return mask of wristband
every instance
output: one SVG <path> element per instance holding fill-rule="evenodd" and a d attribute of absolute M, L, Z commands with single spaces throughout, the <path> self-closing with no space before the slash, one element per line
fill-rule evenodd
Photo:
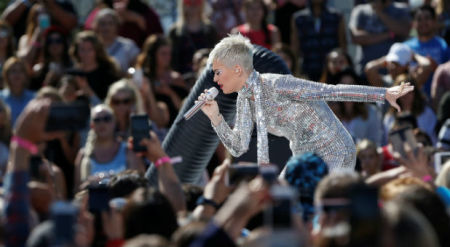
<path fill-rule="evenodd" d="M 155 162 L 154 164 L 156 168 L 157 168 L 162 165 L 162 164 L 171 162 L 171 158 L 167 156 L 163 156 L 165 157 L 162 157 Z"/>
<path fill-rule="evenodd" d="M 199 197 L 197 201 L 197 205 L 209 205 L 215 208 L 216 210 L 220 208 L 220 205 L 213 201 L 213 200 L 205 198 L 203 195 Z"/>
<path fill-rule="evenodd" d="M 426 175 L 422 177 L 422 179 L 424 182 L 428 182 L 432 180 L 433 179 L 431 175 Z"/>
<path fill-rule="evenodd" d="M 17 136 L 13 136 L 11 139 L 11 143 L 15 143 L 20 147 L 25 149 L 30 152 L 30 153 L 34 155 L 38 153 L 38 149 L 37 145 L 34 144 L 28 140 L 22 138 Z"/>

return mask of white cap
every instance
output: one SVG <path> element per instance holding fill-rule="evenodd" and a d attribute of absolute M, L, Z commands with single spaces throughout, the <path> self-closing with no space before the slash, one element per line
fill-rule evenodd
<path fill-rule="evenodd" d="M 411 49 L 406 45 L 402 43 L 394 43 L 390 48 L 389 52 L 386 57 L 386 61 L 391 62 L 396 62 L 403 66 L 407 65 L 410 61 L 411 63 L 413 53 Z"/>

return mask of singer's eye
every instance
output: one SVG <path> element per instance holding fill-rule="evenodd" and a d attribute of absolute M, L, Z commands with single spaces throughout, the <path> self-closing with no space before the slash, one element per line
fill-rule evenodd
<path fill-rule="evenodd" d="M 216 73 L 214 73 L 218 76 L 223 72 L 220 70 L 216 70 Z"/>

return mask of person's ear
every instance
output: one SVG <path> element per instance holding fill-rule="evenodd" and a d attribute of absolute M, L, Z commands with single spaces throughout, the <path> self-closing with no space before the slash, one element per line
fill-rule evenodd
<path fill-rule="evenodd" d="M 240 66 L 239 65 L 235 65 L 234 69 L 235 70 L 233 71 L 239 75 L 241 74 L 242 70 Z"/>

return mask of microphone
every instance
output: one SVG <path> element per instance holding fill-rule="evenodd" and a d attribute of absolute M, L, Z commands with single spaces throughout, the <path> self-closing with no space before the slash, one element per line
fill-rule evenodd
<path fill-rule="evenodd" d="M 183 116 L 185 120 L 188 120 L 200 110 L 207 100 L 211 100 L 215 98 L 218 94 L 219 92 L 217 88 L 213 87 L 209 88 L 205 94 L 206 95 L 206 99 L 201 101 L 199 101 L 190 109 L 186 112 Z"/>

